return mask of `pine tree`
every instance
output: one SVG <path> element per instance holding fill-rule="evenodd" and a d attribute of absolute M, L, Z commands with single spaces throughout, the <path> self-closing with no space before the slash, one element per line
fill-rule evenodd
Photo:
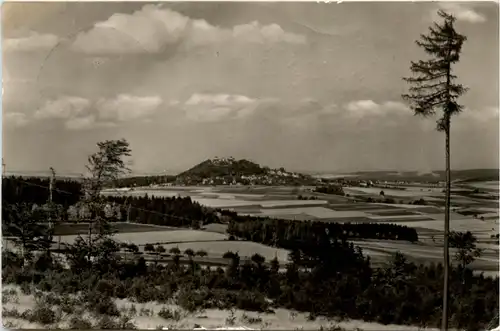
<path fill-rule="evenodd" d="M 445 133 L 446 173 L 446 185 L 444 239 L 444 283 L 442 329 L 446 331 L 448 327 L 449 255 L 448 239 L 449 233 L 451 177 L 450 179 L 450 130 L 451 116 L 458 114 L 463 110 L 463 106 L 458 103 L 458 98 L 465 93 L 467 89 L 454 81 L 458 78 L 453 74 L 452 65 L 459 61 L 463 43 L 466 41 L 466 37 L 456 32 L 454 25 L 457 18 L 441 10 L 437 13 L 443 20 L 442 24 L 436 23 L 430 27 L 427 35 L 422 34 L 416 44 L 425 50 L 431 59 L 411 62 L 410 70 L 415 76 L 403 79 L 411 85 L 409 93 L 401 96 L 408 102 L 416 115 L 421 115 L 425 117 L 435 115 L 437 109 L 442 111 L 437 122 L 437 130 Z"/>
<path fill-rule="evenodd" d="M 89 221 L 88 241 L 86 242 L 80 237 L 77 245 L 73 245 L 70 250 L 72 258 L 76 259 L 77 264 L 83 264 L 81 260 L 83 257 L 88 265 L 92 265 L 91 261 L 95 258 L 102 262 L 108 263 L 119 249 L 118 245 L 110 238 L 114 233 L 108 218 L 105 212 L 105 207 L 108 203 L 101 193 L 105 185 L 114 183 L 119 177 L 129 171 L 125 164 L 123 158 L 130 155 L 129 143 L 124 139 L 118 140 L 108 140 L 97 144 L 99 151 L 89 156 L 88 163 L 86 167 L 90 175 L 84 179 L 82 205 L 89 211 L 88 215 Z M 82 254 L 83 250 L 87 254 Z"/>

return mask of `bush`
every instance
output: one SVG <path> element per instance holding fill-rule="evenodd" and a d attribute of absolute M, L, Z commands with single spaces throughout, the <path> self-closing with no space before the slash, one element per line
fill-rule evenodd
<path fill-rule="evenodd" d="M 8 289 L 10 290 L 4 289 L 2 292 L 2 303 L 4 304 L 12 301 L 13 302 L 18 303 L 19 299 L 17 291 L 14 289 Z"/>
<path fill-rule="evenodd" d="M 69 329 L 76 329 L 85 330 L 92 329 L 92 323 L 88 320 L 80 316 L 72 316 L 69 321 L 68 328 Z"/>
<path fill-rule="evenodd" d="M 119 324 L 119 323 L 109 316 L 105 315 L 104 315 L 100 317 L 96 325 L 96 328 L 99 329 L 112 329 L 116 330 L 120 329 Z"/>
<path fill-rule="evenodd" d="M 114 301 L 108 296 L 106 296 L 94 291 L 88 292 L 83 294 L 79 299 L 85 306 L 88 309 L 97 315 L 119 316 L 120 314 L 118 309 Z"/>
<path fill-rule="evenodd" d="M 38 306 L 27 316 L 27 320 L 31 322 L 43 324 L 42 325 L 54 324 L 53 323 L 57 322 L 56 314 L 51 308 L 42 306 Z"/>
<path fill-rule="evenodd" d="M 53 293 L 47 293 L 49 294 L 45 294 L 42 298 L 42 301 L 45 305 L 50 306 L 58 305 L 58 306 L 62 305 L 63 301 L 60 297 Z"/>
<path fill-rule="evenodd" d="M 164 319 L 169 320 L 173 320 L 177 321 L 181 319 L 181 315 L 179 311 L 177 310 L 172 311 L 169 309 L 165 307 L 161 307 L 163 308 L 159 311 L 158 316 Z"/>
<path fill-rule="evenodd" d="M 253 324 L 257 324 L 262 323 L 262 318 L 260 317 L 254 317 L 248 316 L 248 315 L 244 313 L 241 318 L 244 323 Z"/>
<path fill-rule="evenodd" d="M 3 308 L 2 311 L 2 316 L 3 318 L 8 317 L 17 318 L 15 319 L 19 319 L 23 316 L 22 315 L 15 307 L 11 309 Z"/>
<path fill-rule="evenodd" d="M 106 299 L 106 300 L 100 302 L 96 305 L 94 309 L 95 313 L 102 315 L 115 316 L 119 316 L 119 311 L 115 303 L 110 299 Z"/>

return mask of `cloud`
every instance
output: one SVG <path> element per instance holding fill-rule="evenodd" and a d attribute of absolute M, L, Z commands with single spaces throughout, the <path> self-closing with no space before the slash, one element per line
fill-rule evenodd
<path fill-rule="evenodd" d="M 486 17 L 480 13 L 475 10 L 470 4 L 454 3 L 444 2 L 440 2 L 438 6 L 445 11 L 449 13 L 454 15 L 457 19 L 457 20 L 471 23 L 482 23 L 486 21 Z M 435 13 L 433 13 L 433 19 L 437 18 Z"/>
<path fill-rule="evenodd" d="M 493 123 L 498 122 L 499 114 L 499 107 L 483 107 L 485 108 L 474 109 L 466 108 L 456 117 L 459 122 L 468 123 L 471 121 L 475 121 L 481 123 Z"/>
<path fill-rule="evenodd" d="M 37 119 L 66 119 L 74 117 L 87 111 L 91 104 L 89 100 L 83 98 L 71 96 L 63 96 L 55 100 L 50 100 L 45 102 L 44 106 L 37 110 L 33 116 Z"/>
<path fill-rule="evenodd" d="M 31 31 L 27 37 L 5 38 L 2 44 L 4 51 L 31 52 L 42 50 L 48 50 L 56 46 L 59 40 L 58 36 L 51 34 L 42 34 L 35 32 Z"/>
<path fill-rule="evenodd" d="M 46 101 L 44 105 L 34 113 L 33 118 L 40 120 L 45 120 L 54 119 L 65 120 L 65 128 L 72 130 L 77 130 L 88 129 L 94 127 L 113 127 L 120 122 L 128 122 L 140 119 L 146 119 L 155 113 L 158 108 L 162 103 L 162 99 L 157 96 L 149 96 L 143 97 L 124 94 L 121 94 L 113 98 L 108 99 L 102 98 L 96 101 L 74 96 L 63 96 L 57 99 Z"/>
<path fill-rule="evenodd" d="M 96 23 L 90 30 L 77 35 L 72 45 L 74 50 L 92 54 L 112 54 L 135 53 L 159 53 L 168 46 L 175 47 L 179 46 L 189 48 L 224 42 L 253 43 L 261 44 L 266 43 L 284 43 L 301 44 L 305 43 L 305 37 L 297 34 L 286 32 L 278 24 L 263 25 L 256 21 L 248 24 L 238 25 L 228 29 L 214 26 L 201 19 L 193 19 L 159 5 L 145 5 L 142 9 L 131 14 L 114 14 L 108 20 Z"/>
<path fill-rule="evenodd" d="M 28 122 L 27 116 L 23 113 L 16 112 L 12 112 L 10 113 L 4 113 L 3 116 L 3 122 L 4 128 L 17 128 L 27 126 Z"/>
<path fill-rule="evenodd" d="M 65 123 L 65 127 L 69 130 L 87 130 L 95 127 L 96 121 L 96 119 L 94 115 L 88 115 L 88 116 L 72 118 L 66 121 Z"/>
<path fill-rule="evenodd" d="M 182 106 L 187 118 L 195 121 L 210 122 L 222 120 L 230 118 L 240 118 L 245 117 L 251 114 L 259 104 L 259 100 L 250 98 L 242 95 L 218 94 L 201 94 L 195 93 L 187 100 L 186 100 Z"/>
<path fill-rule="evenodd" d="M 162 103 L 162 99 L 157 96 L 142 97 L 122 94 L 113 99 L 101 99 L 96 103 L 96 107 L 99 113 L 99 118 L 104 120 L 113 121 L 129 121 L 147 117 L 155 113 L 158 108 Z"/>
<path fill-rule="evenodd" d="M 350 116 L 356 117 L 373 116 L 383 116 L 392 115 L 407 114 L 411 114 L 409 107 L 402 103 L 393 101 L 389 101 L 379 104 L 371 100 L 359 100 L 355 101 L 352 101 L 346 104 L 344 108 L 348 111 Z"/>

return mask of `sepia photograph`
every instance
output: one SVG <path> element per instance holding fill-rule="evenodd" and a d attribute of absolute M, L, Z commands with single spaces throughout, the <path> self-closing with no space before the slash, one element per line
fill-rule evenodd
<path fill-rule="evenodd" d="M 2 324 L 5 329 L 217 330 L 427 331 L 500 331 L 499 312 L 499 3 L 492 1 L 311 2 L 224 1 L 137 2 L 133 1 L 5 2 L 1 8 L 2 110 L 2 257 Z"/>

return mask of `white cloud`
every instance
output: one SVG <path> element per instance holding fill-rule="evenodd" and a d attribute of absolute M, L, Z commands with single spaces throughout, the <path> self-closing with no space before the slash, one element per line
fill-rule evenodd
<path fill-rule="evenodd" d="M 459 114 L 457 116 L 458 121 L 468 122 L 472 120 L 483 123 L 493 122 L 497 122 L 499 117 L 499 109 L 496 107 L 487 107 L 479 109 L 474 109 L 466 108 Z"/>
<path fill-rule="evenodd" d="M 91 104 L 89 100 L 83 98 L 71 96 L 63 96 L 55 100 L 50 100 L 45 102 L 44 106 L 39 109 L 35 112 L 34 117 L 38 119 L 66 119 L 74 117 L 87 111 Z"/>
<path fill-rule="evenodd" d="M 72 130 L 88 129 L 94 127 L 114 127 L 119 122 L 133 121 L 139 119 L 145 119 L 155 113 L 162 101 L 161 97 L 153 96 L 143 97 L 124 94 L 120 94 L 114 98 L 108 99 L 102 98 L 94 102 L 95 101 L 73 96 L 63 96 L 57 99 L 46 101 L 44 105 L 36 111 L 33 117 L 38 120 L 53 119 L 60 119 L 65 120 L 65 128 Z"/>
<path fill-rule="evenodd" d="M 100 54 L 142 53 L 147 52 L 156 53 L 168 46 L 182 46 L 187 48 L 223 42 L 258 43 L 276 43 L 280 42 L 300 44 L 305 42 L 305 37 L 297 34 L 286 32 L 277 24 L 263 25 L 257 22 L 235 26 L 229 29 L 210 25 L 207 21 L 199 19 L 193 19 L 159 5 L 145 5 L 142 9 L 131 14 L 114 14 L 108 20 L 95 24 L 93 28 L 78 35 L 72 45 L 73 49 L 84 53 Z"/>
<path fill-rule="evenodd" d="M 105 120 L 128 121 L 137 119 L 147 117 L 155 113 L 158 108 L 162 103 L 162 99 L 157 96 L 142 97 L 122 94 L 113 99 L 101 99 L 96 103 L 96 107 L 99 113 L 99 118 Z"/>
<path fill-rule="evenodd" d="M 245 117 L 251 114 L 259 104 L 259 100 L 254 99 L 241 95 L 219 94 L 193 94 L 182 106 L 187 118 L 196 121 L 209 121 L 207 122 L 222 120 L 231 117 Z"/>
<path fill-rule="evenodd" d="M 480 13 L 475 10 L 470 4 L 466 4 L 449 2 L 442 1 L 444 2 L 440 2 L 438 6 L 445 11 L 453 15 L 458 19 L 456 20 L 472 23 L 482 23 L 486 21 L 486 17 Z M 433 19 L 436 19 L 436 13 L 433 13 Z"/>
<path fill-rule="evenodd" d="M 356 101 L 352 101 L 346 104 L 345 108 L 349 113 L 349 115 L 354 117 L 373 116 L 385 116 L 391 114 L 411 114 L 410 110 L 407 106 L 402 103 L 393 101 L 389 101 L 379 104 L 371 100 L 360 100 Z"/>
<path fill-rule="evenodd" d="M 4 128 L 17 128 L 25 126 L 28 124 L 28 120 L 26 115 L 23 113 L 16 112 L 13 112 L 9 113 L 4 113 L 3 116 L 3 124 Z"/>
<path fill-rule="evenodd" d="M 56 46 L 59 40 L 58 36 L 51 34 L 42 34 L 35 32 L 31 32 L 28 36 L 24 37 L 10 38 L 5 38 L 2 43 L 4 51 L 8 51 L 29 52 L 41 50 L 48 50 Z"/>

